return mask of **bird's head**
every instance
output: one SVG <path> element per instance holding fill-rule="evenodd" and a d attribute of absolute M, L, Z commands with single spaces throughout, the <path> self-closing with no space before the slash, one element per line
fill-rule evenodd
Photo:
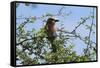
<path fill-rule="evenodd" d="M 50 17 L 49 19 L 48 17 L 48 21 L 47 19 L 48 24 L 56 24 L 54 23 L 58 22 L 60 21 L 58 19 L 54 17 Z"/>

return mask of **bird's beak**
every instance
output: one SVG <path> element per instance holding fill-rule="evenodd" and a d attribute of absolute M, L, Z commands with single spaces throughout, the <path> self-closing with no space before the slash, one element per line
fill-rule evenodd
<path fill-rule="evenodd" d="M 59 22 L 59 20 L 55 20 L 55 22 Z"/>

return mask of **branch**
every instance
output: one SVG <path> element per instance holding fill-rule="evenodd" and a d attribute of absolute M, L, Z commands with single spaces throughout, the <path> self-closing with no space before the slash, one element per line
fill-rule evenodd
<path fill-rule="evenodd" d="M 17 45 L 24 43 L 23 42 L 34 39 L 35 38 L 29 38 L 31 39 L 26 39 L 18 43 L 15 44 Z"/>
<path fill-rule="evenodd" d="M 15 44 L 18 45 L 24 43 L 26 41 L 32 40 L 36 40 L 38 38 L 45 38 L 41 36 L 36 36 L 38 37 L 33 37 L 29 39 L 26 39 L 18 43 Z M 47 37 L 46 36 L 46 38 L 47 38 Z"/>
<path fill-rule="evenodd" d="M 62 12 L 65 7 L 61 7 L 58 12 L 57 14 L 52 14 L 53 17 L 54 16 L 58 16 L 62 15 Z M 37 19 L 42 19 L 43 17 L 47 17 L 52 16 L 50 15 L 45 15 L 47 14 L 43 15 L 39 17 L 34 16 L 36 20 Z M 33 19 L 33 17 L 29 16 L 31 17 L 21 17 L 15 19 Z M 67 13 L 65 14 L 68 15 L 71 13 L 71 12 Z"/>
<path fill-rule="evenodd" d="M 60 9 L 56 15 L 61 15 L 62 14 L 62 10 L 66 7 L 64 7 L 60 8 Z"/>
<path fill-rule="evenodd" d="M 92 29 L 93 23 L 93 19 L 92 17 L 92 22 L 90 28 L 89 37 L 89 39 L 88 46 L 89 44 L 91 48 L 91 46 L 90 41 Z M 94 16 L 94 8 L 93 10 L 93 18 Z"/>
<path fill-rule="evenodd" d="M 79 23 L 72 32 L 75 32 L 76 30 L 77 29 L 89 19 L 91 17 L 88 17 L 83 19 L 82 17 L 82 22 Z"/>
<path fill-rule="evenodd" d="M 80 40 L 84 41 L 84 39 L 83 39 L 78 35 L 76 33 L 72 33 L 72 32 L 64 31 L 64 30 L 61 30 L 59 29 L 58 31 L 64 32 L 63 33 L 71 34 L 71 35 L 65 35 L 69 37 L 76 37 L 79 38 Z M 71 36 L 72 35 L 72 36 Z"/>
<path fill-rule="evenodd" d="M 91 17 L 92 21 L 90 28 L 88 39 L 87 48 L 88 56 L 90 56 L 90 53 L 89 48 L 92 48 L 91 42 L 90 38 L 91 40 L 91 35 L 93 23 L 93 18 L 92 19 Z M 93 9 L 93 16 L 94 18 L 94 7 Z"/>
<path fill-rule="evenodd" d="M 22 27 L 23 28 L 29 21 L 28 17 L 27 20 L 25 17 L 26 21 L 24 22 L 23 22 L 21 27 Z M 18 29 L 17 27 L 16 29 L 17 31 L 20 27 L 19 25 Z"/>

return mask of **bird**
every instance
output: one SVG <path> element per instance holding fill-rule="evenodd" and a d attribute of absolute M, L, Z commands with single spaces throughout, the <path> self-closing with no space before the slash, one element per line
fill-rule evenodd
<path fill-rule="evenodd" d="M 56 30 L 57 32 L 57 28 L 54 26 L 56 26 L 56 22 L 59 22 L 59 20 L 54 17 L 50 17 L 49 19 L 48 17 L 45 27 L 47 35 L 47 39 L 50 41 L 52 48 L 52 52 L 57 52 L 56 44 L 54 42 L 55 38 L 56 40 L 57 35 Z"/>

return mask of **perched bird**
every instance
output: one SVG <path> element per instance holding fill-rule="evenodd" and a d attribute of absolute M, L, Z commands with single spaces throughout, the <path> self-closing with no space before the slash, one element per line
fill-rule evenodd
<path fill-rule="evenodd" d="M 57 51 L 56 46 L 54 43 L 54 41 L 57 36 L 56 32 L 57 30 L 56 26 L 56 22 L 60 21 L 59 20 L 53 17 L 52 17 L 48 18 L 48 19 L 45 26 L 46 32 L 48 37 L 47 38 L 50 42 L 52 46 L 52 51 L 55 52 Z"/>

